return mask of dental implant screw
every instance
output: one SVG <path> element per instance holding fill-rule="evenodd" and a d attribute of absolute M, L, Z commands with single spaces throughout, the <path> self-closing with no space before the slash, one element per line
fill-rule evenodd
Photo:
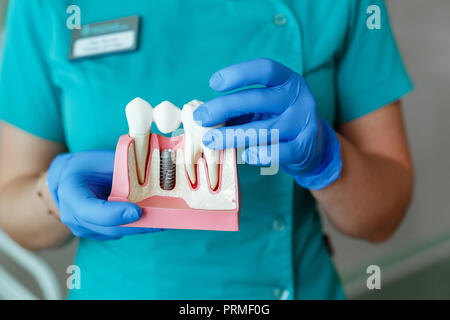
<path fill-rule="evenodd" d="M 161 152 L 160 161 L 160 185 L 163 190 L 171 190 L 175 187 L 176 169 L 175 152 L 171 149 L 165 149 Z"/>

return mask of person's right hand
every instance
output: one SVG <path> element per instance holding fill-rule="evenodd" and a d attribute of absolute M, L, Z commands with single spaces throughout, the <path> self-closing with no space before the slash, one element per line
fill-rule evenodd
<path fill-rule="evenodd" d="M 78 237 L 100 240 L 106 240 L 117 239 L 127 235 L 158 232 L 163 229 L 126 227 L 121 226 L 138 220 L 143 212 L 136 204 L 128 202 L 110 202 L 106 201 L 111 189 L 114 161 L 114 151 L 88 151 L 83 152 L 61 154 L 52 161 L 47 174 L 48 187 L 59 210 L 61 221 L 68 226 L 74 235 Z"/>

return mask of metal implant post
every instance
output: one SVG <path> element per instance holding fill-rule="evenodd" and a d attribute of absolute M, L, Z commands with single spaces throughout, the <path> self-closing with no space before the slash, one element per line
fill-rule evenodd
<path fill-rule="evenodd" d="M 175 154 L 172 149 L 166 149 L 161 152 L 160 161 L 160 185 L 163 190 L 172 190 L 175 185 L 176 171 L 176 167 Z"/>

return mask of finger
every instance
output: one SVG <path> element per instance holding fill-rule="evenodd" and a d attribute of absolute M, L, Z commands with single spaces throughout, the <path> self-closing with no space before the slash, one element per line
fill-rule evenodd
<path fill-rule="evenodd" d="M 79 238 L 83 238 L 99 240 L 101 241 L 117 239 L 116 237 L 112 237 L 93 232 L 87 229 L 79 227 L 79 228 L 71 230 L 74 236 Z"/>
<path fill-rule="evenodd" d="M 242 152 L 241 157 L 244 162 L 251 165 L 260 166 L 268 166 L 281 165 L 291 163 L 296 160 L 299 156 L 295 154 L 295 150 L 292 142 L 286 142 L 282 143 L 279 143 L 267 145 L 251 146 L 247 148 Z"/>
<path fill-rule="evenodd" d="M 60 180 L 62 179 L 68 170 L 66 168 L 70 167 L 70 171 L 76 171 L 78 167 L 83 168 L 84 171 L 89 171 L 96 172 L 100 174 L 109 174 L 112 181 L 112 176 L 114 165 L 114 158 L 115 154 L 114 151 L 91 151 L 87 152 L 80 152 L 76 154 L 77 161 L 75 163 L 71 161 L 74 158 L 75 154 L 71 153 L 66 153 L 58 155 L 52 162 L 48 171 L 52 173 L 47 176 L 49 189 L 57 206 L 59 206 L 59 199 L 58 192 Z M 94 157 L 95 161 L 92 160 Z"/>
<path fill-rule="evenodd" d="M 63 223 L 67 225 L 71 230 L 74 236 L 81 238 L 86 238 L 104 241 L 107 240 L 113 240 L 121 238 L 123 236 L 134 234 L 151 233 L 160 231 L 164 231 L 164 229 L 156 228 L 145 228 L 123 227 L 102 227 L 90 224 L 81 220 L 79 220 L 72 216 L 66 217 L 61 216 Z"/>
<path fill-rule="evenodd" d="M 141 209 L 133 203 L 127 202 L 119 202 L 107 201 L 103 199 L 98 199 L 92 189 L 86 184 L 85 177 L 76 176 L 74 175 L 65 179 L 58 190 L 60 201 L 65 203 L 61 208 L 68 208 L 74 212 L 78 219 L 93 224 L 103 226 L 115 226 L 130 223 L 138 220 L 142 213 Z"/>
<path fill-rule="evenodd" d="M 267 58 L 260 58 L 257 59 L 239 63 L 223 68 L 212 75 L 210 79 L 210 87 L 216 91 L 227 91 L 236 89 L 245 86 L 256 85 L 275 86 L 280 85 L 287 81 L 294 72 L 286 66 Z"/>
<path fill-rule="evenodd" d="M 285 165 L 283 164 L 293 163 L 302 157 L 296 153 L 297 147 L 295 142 L 291 141 L 289 142 L 285 142 L 263 146 L 252 146 L 246 149 L 242 153 L 242 160 L 249 164 L 253 165 L 262 166 L 270 166 L 276 164 Z"/>
<path fill-rule="evenodd" d="M 300 170 L 300 169 L 309 166 L 305 161 L 310 158 L 310 155 L 317 152 L 315 144 L 311 143 L 308 136 L 307 138 L 308 132 L 303 132 L 294 140 L 267 145 L 250 146 L 243 151 L 241 156 L 243 161 L 251 165 L 264 166 L 269 166 L 277 164 L 282 165 L 292 165 L 292 169 Z"/>
<path fill-rule="evenodd" d="M 212 129 L 205 133 L 202 140 L 203 144 L 210 149 L 219 150 L 230 148 L 239 148 L 262 144 L 269 144 L 280 140 L 278 139 L 286 138 L 281 130 L 276 127 L 277 118 L 256 121 L 235 126 Z"/>
<path fill-rule="evenodd" d="M 163 229 L 157 228 L 130 227 L 122 226 L 106 227 L 88 223 L 86 222 L 81 222 L 82 226 L 85 228 L 102 235 L 108 238 L 119 238 L 125 236 L 132 235 L 149 233 L 153 233 L 163 231 Z"/>
<path fill-rule="evenodd" d="M 74 236 L 82 238 L 98 238 L 100 235 L 97 233 L 87 229 L 82 226 L 79 221 L 73 216 L 68 214 L 67 215 L 65 211 L 61 211 L 63 212 L 60 212 L 60 218 L 61 222 L 65 224 L 71 231 Z"/>
<path fill-rule="evenodd" d="M 232 118 L 225 123 L 226 126 L 234 126 L 239 125 L 253 121 L 259 120 L 256 114 L 248 114 L 244 115 Z"/>
<path fill-rule="evenodd" d="M 289 91 L 292 86 L 284 86 L 286 87 L 248 89 L 236 92 L 219 97 L 204 103 L 194 111 L 194 120 L 203 126 L 214 126 L 236 117 L 248 114 L 261 113 L 276 114 L 280 114 L 291 104 L 292 96 Z"/>
<path fill-rule="evenodd" d="M 269 166 L 277 164 L 279 160 L 278 155 L 278 148 L 279 144 L 275 144 L 255 146 L 250 147 L 245 149 L 241 154 L 241 159 L 246 163 L 251 165 L 260 166 Z"/>
<path fill-rule="evenodd" d="M 228 148 L 239 148 L 257 145 L 266 145 L 281 142 L 290 141 L 298 135 L 303 125 L 302 115 L 297 112 L 294 108 L 289 108 L 279 116 L 274 116 L 270 118 L 262 117 L 263 120 L 254 121 L 240 125 L 211 129 L 204 134 L 202 141 L 205 146 L 211 149 L 220 150 Z"/>
<path fill-rule="evenodd" d="M 73 154 L 67 153 L 63 153 L 55 157 L 51 163 L 48 172 L 53 173 L 47 175 L 47 181 L 49 188 L 49 190 L 56 205 L 59 206 L 59 198 L 57 192 L 59 184 L 62 174 L 64 170 L 67 166 L 68 161 L 73 157 Z"/>

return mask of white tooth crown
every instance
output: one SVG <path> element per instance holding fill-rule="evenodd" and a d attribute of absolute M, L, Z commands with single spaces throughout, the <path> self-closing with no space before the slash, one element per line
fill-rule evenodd
<path fill-rule="evenodd" d="M 149 103 L 144 100 L 140 98 L 136 98 L 127 104 L 125 111 L 128 123 L 130 136 L 143 135 L 147 134 L 150 130 L 150 128 L 153 118 L 153 111 L 152 107 Z"/>
<path fill-rule="evenodd" d="M 176 130 L 177 130 L 180 125 L 180 109 L 170 102 L 168 101 L 164 101 L 156 106 L 153 111 L 153 117 L 156 124 L 158 128 L 162 133 L 167 134 Z"/>
<path fill-rule="evenodd" d="M 206 162 L 208 174 L 208 181 L 211 189 L 215 190 L 218 185 L 219 179 L 219 170 L 220 150 L 213 150 L 205 147 L 202 141 L 202 137 L 210 128 L 203 127 L 194 122 L 193 117 L 193 113 L 203 102 L 194 100 L 184 105 L 182 111 L 177 107 L 168 101 L 162 102 L 153 109 L 150 104 L 140 98 L 136 98 L 127 105 L 126 112 L 130 130 L 130 136 L 134 139 L 136 147 L 136 158 L 138 177 L 139 181 L 142 185 L 145 179 L 145 164 L 147 163 L 149 135 L 152 121 L 154 121 L 158 128 L 162 133 L 167 134 L 177 130 L 182 121 L 185 133 L 184 142 L 184 166 L 192 186 L 196 184 L 198 179 L 196 169 L 196 164 L 203 154 Z M 212 128 L 220 127 L 224 125 L 219 125 Z"/>

